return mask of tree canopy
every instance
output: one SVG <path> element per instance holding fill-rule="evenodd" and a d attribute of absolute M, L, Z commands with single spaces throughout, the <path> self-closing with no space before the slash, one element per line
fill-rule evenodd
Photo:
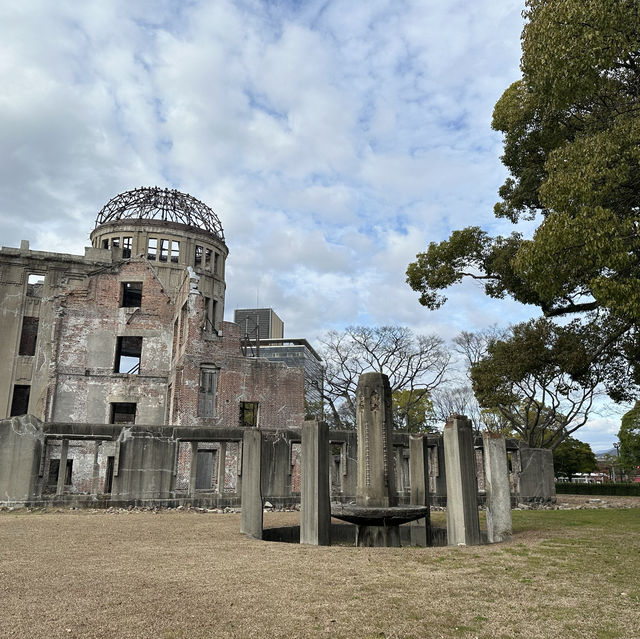
<path fill-rule="evenodd" d="M 590 445 L 573 438 L 568 437 L 554 449 L 553 453 L 554 471 L 555 475 L 566 477 L 570 481 L 575 473 L 589 473 L 598 469 L 597 461 Z"/>
<path fill-rule="evenodd" d="M 420 295 L 420 302 L 433 310 L 445 302 L 444 290 L 468 276 L 484 283 L 486 294 L 499 299 L 507 295 L 520 302 L 537 306 L 545 317 L 573 316 L 577 319 L 569 326 L 576 338 L 589 345 L 586 367 L 597 365 L 604 356 L 628 362 L 633 374 L 620 375 L 620 365 L 602 380 L 615 400 L 633 398 L 640 380 L 640 239 L 640 6 L 636 0 L 527 0 L 522 38 L 521 78 L 506 90 L 495 106 L 492 127 L 503 134 L 504 152 L 502 159 L 510 174 L 499 191 L 500 201 L 495 205 L 494 214 L 515 224 L 524 219 L 539 221 L 531 239 L 515 231 L 506 237 L 493 237 L 477 226 L 454 231 L 446 242 L 432 243 L 407 269 L 408 282 Z M 569 372 L 580 380 L 584 371 L 570 365 Z"/>
<path fill-rule="evenodd" d="M 636 402 L 635 406 L 623 416 L 620 429 L 618 435 L 619 443 L 619 464 L 626 472 L 633 472 L 636 468 L 640 467 L 640 402 Z"/>

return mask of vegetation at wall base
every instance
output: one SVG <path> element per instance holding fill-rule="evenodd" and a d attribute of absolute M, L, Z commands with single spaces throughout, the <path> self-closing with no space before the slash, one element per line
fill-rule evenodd
<path fill-rule="evenodd" d="M 597 483 L 582 483 L 558 482 L 555 486 L 557 494 L 569 494 L 592 495 L 604 496 L 608 495 L 615 496 L 640 496 L 640 483 L 634 482 L 621 482 L 601 484 Z"/>

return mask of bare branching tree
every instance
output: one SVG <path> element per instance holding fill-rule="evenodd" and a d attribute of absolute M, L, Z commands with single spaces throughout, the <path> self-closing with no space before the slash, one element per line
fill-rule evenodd
<path fill-rule="evenodd" d="M 332 331 L 320 340 L 321 346 L 319 350 L 326 366 L 323 394 L 328 410 L 330 423 L 336 428 L 351 428 L 355 422 L 355 393 L 359 377 L 363 372 L 376 371 L 386 374 L 389 378 L 392 391 L 406 391 L 403 395 L 409 399 L 402 404 L 407 413 L 419 402 L 424 400 L 425 391 L 429 393 L 444 381 L 450 358 L 442 339 L 434 335 L 416 335 L 409 328 L 396 326 L 369 327 L 353 326 L 342 332 Z"/>

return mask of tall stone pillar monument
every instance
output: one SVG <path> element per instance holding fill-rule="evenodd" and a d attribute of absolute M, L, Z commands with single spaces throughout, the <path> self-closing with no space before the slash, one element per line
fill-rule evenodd
<path fill-rule="evenodd" d="M 391 507 L 397 505 L 397 494 L 395 484 L 395 473 L 391 434 L 392 422 L 392 409 L 391 392 L 388 377 L 382 373 L 371 372 L 360 375 L 356 393 L 356 414 L 358 445 L 358 467 L 356 501 L 357 506 L 374 507 Z"/>

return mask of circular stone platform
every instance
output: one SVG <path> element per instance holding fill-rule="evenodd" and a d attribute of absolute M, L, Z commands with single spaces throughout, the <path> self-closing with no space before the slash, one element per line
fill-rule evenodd
<path fill-rule="evenodd" d="M 333 503 L 331 506 L 331 516 L 338 519 L 360 526 L 396 526 L 425 517 L 429 511 L 429 507 L 416 506 L 374 507 L 359 506 L 355 504 L 349 504 Z"/>

